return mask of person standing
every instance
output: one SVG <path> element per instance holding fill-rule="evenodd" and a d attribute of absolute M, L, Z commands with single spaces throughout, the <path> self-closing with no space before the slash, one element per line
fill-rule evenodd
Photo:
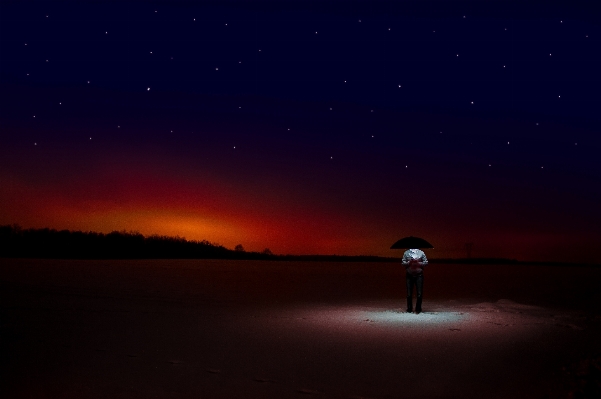
<path fill-rule="evenodd" d="M 406 271 L 407 301 L 407 312 L 413 312 L 413 303 L 412 299 L 413 295 L 413 287 L 416 286 L 417 296 L 416 306 L 415 310 L 417 315 L 422 312 L 423 277 L 423 272 L 424 266 L 428 264 L 428 261 L 424 252 L 419 249 L 409 249 L 403 253 L 402 263 L 405 267 Z"/>

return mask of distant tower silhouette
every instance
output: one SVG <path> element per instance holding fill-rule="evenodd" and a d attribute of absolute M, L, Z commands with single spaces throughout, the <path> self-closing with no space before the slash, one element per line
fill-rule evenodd
<path fill-rule="evenodd" d="M 467 253 L 467 257 L 468 259 L 471 258 L 471 252 L 473 245 L 473 243 L 467 243 L 466 242 L 465 247 Z"/>

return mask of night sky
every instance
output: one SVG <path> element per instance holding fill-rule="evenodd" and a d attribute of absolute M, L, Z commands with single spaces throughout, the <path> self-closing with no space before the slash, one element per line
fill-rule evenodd
<path fill-rule="evenodd" d="M 274 253 L 402 256 L 389 245 L 408 234 L 423 237 L 436 247 L 426 252 L 430 258 L 466 257 L 465 243 L 473 243 L 472 257 L 507 257 L 521 260 L 601 262 L 601 72 L 601 18 L 582 3 L 477 1 L 317 2 L 87 2 L 1 2 L 0 9 L 0 224 L 105 232 L 125 230 L 211 241 L 232 248 L 239 243 L 252 252 L 268 248 Z"/>

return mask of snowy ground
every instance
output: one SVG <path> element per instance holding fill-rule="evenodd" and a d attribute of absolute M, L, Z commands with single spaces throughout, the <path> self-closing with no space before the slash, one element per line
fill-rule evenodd
<path fill-rule="evenodd" d="M 0 260 L 0 305 L 2 348 L 2 398 L 292 398 L 312 396 L 327 398 L 528 398 L 590 397 L 597 391 L 601 342 L 601 270 L 597 268 L 563 268 L 554 266 L 430 265 L 426 271 L 424 313 L 417 315 L 404 313 L 404 274 L 398 264 L 162 260 L 110 261 Z"/>

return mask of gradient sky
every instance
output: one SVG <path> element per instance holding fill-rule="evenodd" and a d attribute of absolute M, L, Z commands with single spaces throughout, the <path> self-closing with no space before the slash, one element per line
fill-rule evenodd
<path fill-rule="evenodd" d="M 0 224 L 105 232 L 123 230 L 207 240 L 232 248 L 238 244 L 256 252 L 269 247 L 273 253 L 401 256 L 389 246 L 404 235 L 425 237 L 436 247 L 426 252 L 429 257 L 465 257 L 465 243 L 473 243 L 472 256 L 601 263 L 601 100 L 601 21 L 582 3 L 480 1 L 314 2 L 141 2 L 1 2 L 0 11 Z"/>

